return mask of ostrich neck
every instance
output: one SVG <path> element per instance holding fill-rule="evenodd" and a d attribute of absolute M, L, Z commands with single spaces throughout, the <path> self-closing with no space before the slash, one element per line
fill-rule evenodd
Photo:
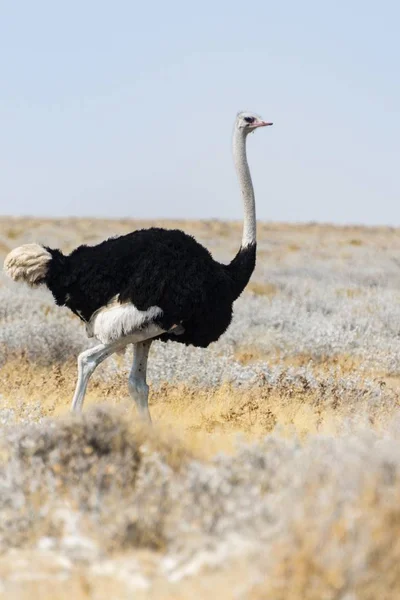
<path fill-rule="evenodd" d="M 256 243 L 256 216 L 254 190 L 247 160 L 246 147 L 246 140 L 247 136 L 243 129 L 235 128 L 233 140 L 233 152 L 235 165 L 237 173 L 242 196 L 244 209 L 244 213 L 243 230 L 241 247 L 245 248 Z"/>
<path fill-rule="evenodd" d="M 256 259 L 256 221 L 254 192 L 246 154 L 246 135 L 242 129 L 235 128 L 233 140 L 233 148 L 234 160 L 242 195 L 244 208 L 244 216 L 242 242 L 239 251 L 229 265 L 225 267 L 231 279 L 232 285 L 232 297 L 233 301 L 238 298 L 246 286 L 254 270 Z"/>

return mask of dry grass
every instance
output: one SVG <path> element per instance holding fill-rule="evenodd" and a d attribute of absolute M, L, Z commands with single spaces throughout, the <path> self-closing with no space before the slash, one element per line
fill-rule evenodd
<path fill-rule="evenodd" d="M 400 585 L 400 454 L 398 446 L 399 418 L 400 347 L 398 338 L 400 234 L 395 228 L 334 227 L 329 225 L 260 224 L 258 264 L 248 292 L 237 304 L 232 328 L 220 342 L 206 352 L 155 343 L 150 358 L 152 430 L 140 426 L 127 392 L 128 355 L 105 364 L 92 378 L 83 417 L 68 416 L 76 375 L 75 354 L 87 343 L 77 321 L 52 305 L 51 298 L 41 291 L 34 295 L 1 279 L 0 326 L 0 596 L 11 600 L 60 599 L 72 596 L 78 600 L 111 598 L 202 599 L 207 596 L 239 600 L 348 600 L 397 599 Z M 39 241 L 69 249 L 82 242 L 93 243 L 105 237 L 154 224 L 145 221 L 77 219 L 73 220 L 1 218 L 0 255 L 22 242 Z M 175 222 L 156 224 L 182 228 L 195 235 L 224 262 L 234 254 L 242 226 L 218 221 Z"/>
<path fill-rule="evenodd" d="M 269 283 L 263 283 L 252 281 L 248 285 L 248 291 L 252 292 L 253 294 L 265 296 L 273 296 L 279 291 L 276 285 Z"/>
<path fill-rule="evenodd" d="M 170 384 L 166 382 L 150 391 L 150 407 L 157 430 L 156 436 L 172 430 L 191 455 L 206 459 L 221 451 L 232 451 L 239 435 L 242 440 L 258 440 L 278 426 L 282 432 L 288 431 L 301 437 L 318 432 L 333 433 L 341 429 L 344 420 L 354 417 L 355 411 L 366 416 L 377 426 L 382 426 L 396 414 L 400 399 L 396 382 L 376 377 L 374 386 L 383 393 L 380 403 L 372 402 L 368 386 L 364 386 L 362 380 L 356 382 L 357 388 L 344 393 L 342 379 L 357 369 L 358 363 L 352 356 L 344 356 L 320 362 L 315 368 L 320 377 L 312 382 L 302 375 L 293 380 L 289 371 L 283 370 L 273 384 L 269 383 L 261 373 L 255 386 L 235 387 L 228 383 L 215 388 L 201 388 L 184 384 Z M 7 400 L 3 406 L 13 408 L 17 420 L 23 420 L 27 414 L 38 423 L 44 416 L 62 416 L 68 414 L 76 380 L 76 364 L 71 361 L 48 368 L 20 358 L 9 361 L 0 371 L 1 388 Z M 92 378 L 84 407 L 107 403 L 110 407 L 121 407 L 133 422 L 137 421 L 137 414 L 127 391 L 127 371 L 120 360 L 120 369 L 111 378 L 98 375 Z M 310 358 L 297 356 L 293 362 L 303 366 L 310 363 Z M 244 362 L 249 355 L 251 361 L 261 359 L 249 350 L 248 354 L 239 354 Z M 40 411 L 35 414 L 34 409 L 40 405 Z M 329 378 L 329 386 L 324 382 Z"/>
<path fill-rule="evenodd" d="M 283 355 L 277 350 L 270 350 L 245 345 L 238 347 L 234 354 L 235 359 L 243 365 L 247 365 L 263 361 L 271 365 L 284 365 L 288 367 L 305 367 L 310 365 L 318 372 L 328 374 L 331 368 L 342 374 L 356 373 L 362 364 L 362 360 L 355 356 L 348 354 L 341 354 L 326 356 L 323 355 L 316 357 L 311 354 L 300 352 L 289 356 Z M 380 374 L 380 379 L 385 379 L 385 375 Z M 378 375 L 377 371 L 374 375 Z"/>
<path fill-rule="evenodd" d="M 355 518 L 360 524 L 332 515 L 327 506 L 327 514 L 315 516 L 311 499 L 314 490 L 310 490 L 302 520 L 294 519 L 292 526 L 292 539 L 282 544 L 277 544 L 271 576 L 252 587 L 248 597 L 252 600 L 296 600 L 303 597 L 312 600 L 344 598 L 348 596 L 367 600 L 374 600 L 378 598 L 397 599 L 400 586 L 400 571 L 398 567 L 400 556 L 400 544 L 398 533 L 400 518 L 400 509 L 398 503 L 400 488 L 396 486 L 388 497 L 382 497 L 379 490 L 381 481 L 374 479 L 360 496 L 353 507 Z M 362 564 L 349 563 L 345 548 L 349 546 L 355 547 L 365 543 L 365 550 L 362 554 Z M 328 567 L 326 552 L 331 554 Z M 321 528 L 321 517 L 326 519 Z"/>

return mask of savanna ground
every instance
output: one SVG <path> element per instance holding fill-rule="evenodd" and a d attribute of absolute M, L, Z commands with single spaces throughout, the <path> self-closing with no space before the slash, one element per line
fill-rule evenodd
<path fill-rule="evenodd" d="M 47 290 L 32 291 L 0 277 L 0 596 L 9 599 L 200 599 L 207 598 L 263 600 L 381 600 L 400 598 L 400 229 L 259 224 L 258 266 L 246 292 L 236 303 L 233 324 L 227 333 L 207 350 L 188 348 L 176 343 L 154 343 L 150 354 L 151 410 L 155 424 L 151 432 L 140 426 L 126 386 L 132 351 L 108 360 L 94 374 L 82 417 L 72 417 L 68 412 L 75 382 L 77 353 L 89 345 L 82 324 L 65 309 L 55 307 Z M 23 242 L 36 241 L 68 250 L 80 243 L 89 243 L 151 223 L 81 219 L 47 220 L 1 218 L 0 223 L 0 255 Z M 209 221 L 160 224 L 182 227 L 206 244 L 218 260 L 227 261 L 237 252 L 241 225 Z"/>

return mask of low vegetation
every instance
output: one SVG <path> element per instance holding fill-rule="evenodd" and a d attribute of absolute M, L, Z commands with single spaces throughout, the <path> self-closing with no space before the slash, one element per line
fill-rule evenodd
<path fill-rule="evenodd" d="M 400 314 L 400 233 L 390 228 L 339 228 L 311 225 L 305 226 L 261 225 L 258 266 L 249 289 L 237 303 L 232 326 L 220 341 L 205 351 L 176 344 L 154 343 L 150 356 L 151 408 L 156 425 L 151 432 L 139 424 L 126 390 L 131 353 L 108 360 L 93 376 L 83 416 L 70 416 L 68 410 L 75 381 L 75 355 L 89 344 L 79 320 L 53 305 L 50 295 L 42 290 L 34 292 L 0 277 L 0 598 L 118 598 L 203 598 L 212 591 L 214 597 L 257 600 L 355 600 L 396 599 L 400 585 L 400 452 L 399 448 Z M 3 219 L 0 253 L 24 241 L 37 240 L 66 248 L 146 224 L 88 220 L 46 221 Z M 216 222 L 179 223 L 205 243 L 220 260 L 229 260 L 240 237 L 239 228 Z"/>

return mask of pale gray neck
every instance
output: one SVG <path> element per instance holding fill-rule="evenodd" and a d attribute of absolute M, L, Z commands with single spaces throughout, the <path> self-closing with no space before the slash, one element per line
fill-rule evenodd
<path fill-rule="evenodd" d="M 247 160 L 246 147 L 246 140 L 247 136 L 243 129 L 235 127 L 233 139 L 233 150 L 234 160 L 242 196 L 244 208 L 244 216 L 242 242 L 242 249 L 256 242 L 256 220 L 255 201 L 253 185 Z"/>

